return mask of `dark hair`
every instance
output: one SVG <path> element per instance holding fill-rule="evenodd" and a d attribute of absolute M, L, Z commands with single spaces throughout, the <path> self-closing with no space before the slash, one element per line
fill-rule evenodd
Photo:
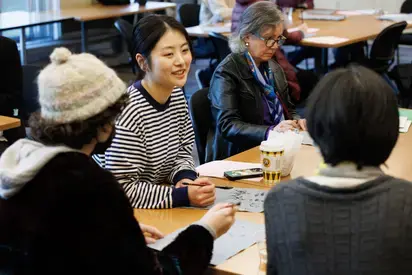
<path fill-rule="evenodd" d="M 65 145 L 72 148 L 81 149 L 86 144 L 90 143 L 97 135 L 98 128 L 115 121 L 116 117 L 120 114 L 126 104 L 127 104 L 128 98 L 127 94 L 124 94 L 119 100 L 102 112 L 86 120 L 63 124 L 57 124 L 43 118 L 39 112 L 34 113 L 30 116 L 29 123 L 31 131 L 31 136 L 36 140 L 46 145 Z"/>
<path fill-rule="evenodd" d="M 169 16 L 163 15 L 150 15 L 145 17 L 138 21 L 133 30 L 132 47 L 133 54 L 132 59 L 136 68 L 137 80 L 144 79 L 145 73 L 136 62 L 136 55 L 139 53 L 144 56 L 147 60 L 150 67 L 150 56 L 152 51 L 158 42 L 168 29 L 172 29 L 177 31 L 181 33 L 186 39 L 189 44 L 189 48 L 192 54 L 193 52 L 190 38 L 184 26 L 179 23 L 175 18 Z"/>
<path fill-rule="evenodd" d="M 387 160 L 397 140 L 399 133 L 399 117 L 396 97 L 393 90 L 383 78 L 369 69 L 359 66 L 351 66 L 345 69 L 339 69 L 328 74 L 317 84 L 308 101 L 306 113 L 308 131 L 320 149 L 325 162 L 333 166 L 345 161 L 355 162 L 360 170 L 364 166 L 379 166 Z"/>

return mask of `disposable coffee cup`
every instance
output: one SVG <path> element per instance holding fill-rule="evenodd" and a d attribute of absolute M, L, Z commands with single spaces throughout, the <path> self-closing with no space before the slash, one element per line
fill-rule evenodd
<path fill-rule="evenodd" d="M 282 143 L 277 142 L 273 140 L 268 140 L 262 142 L 260 146 L 261 156 L 261 161 L 263 176 L 264 184 L 267 185 L 272 186 L 280 182 L 281 178 L 282 169 L 284 153 L 284 147 Z"/>

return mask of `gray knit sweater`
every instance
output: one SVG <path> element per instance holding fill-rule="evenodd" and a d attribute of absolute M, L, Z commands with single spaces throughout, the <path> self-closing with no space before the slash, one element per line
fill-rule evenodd
<path fill-rule="evenodd" d="M 301 178 L 277 185 L 269 193 L 264 204 L 267 240 L 268 260 L 267 274 L 320 275 L 328 274 L 332 275 L 347 275 L 412 274 L 412 183 L 384 175 L 375 179 L 351 188 L 333 188 L 326 186 L 322 186 Z"/>

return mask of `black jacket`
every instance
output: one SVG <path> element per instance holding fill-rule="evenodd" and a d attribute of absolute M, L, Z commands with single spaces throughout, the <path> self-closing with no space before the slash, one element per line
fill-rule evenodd
<path fill-rule="evenodd" d="M 184 231 L 167 247 L 159 254 L 155 254 L 146 246 L 144 237 L 134 216 L 132 208 L 123 190 L 111 173 L 102 169 L 89 157 L 80 153 L 60 153 L 41 169 L 34 179 L 27 183 L 19 193 L 7 200 L 0 199 L 0 274 L 7 269 L 11 270 L 8 274 L 160 274 L 179 274 L 177 262 L 183 274 L 202 274 L 207 268 L 212 255 L 213 237 L 203 226 L 193 225 Z"/>
<path fill-rule="evenodd" d="M 258 145 L 265 139 L 265 134 L 270 126 L 264 125 L 263 100 L 264 95 L 261 86 L 256 81 L 251 71 L 243 54 L 232 53 L 221 62 L 213 75 L 209 91 L 209 98 L 211 102 L 211 108 L 213 120 L 213 125 L 208 136 L 208 142 L 206 150 L 206 161 L 224 159 L 233 155 L 249 149 Z M 274 74 L 276 89 L 279 93 L 284 109 L 286 119 L 299 119 L 293 104 L 290 99 L 288 87 L 284 72 L 276 61 L 272 60 L 268 62 Z"/>

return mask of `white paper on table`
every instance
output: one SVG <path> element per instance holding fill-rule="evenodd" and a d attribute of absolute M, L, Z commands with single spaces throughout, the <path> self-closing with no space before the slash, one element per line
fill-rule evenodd
<path fill-rule="evenodd" d="M 362 15 L 363 13 L 359 11 L 353 10 L 340 10 L 342 11 L 337 11 L 336 14 L 348 16 L 355 16 Z"/>
<path fill-rule="evenodd" d="M 307 131 L 303 131 L 299 133 L 303 136 L 302 144 L 307 145 L 309 145 L 314 146 L 314 142 L 313 140 Z"/>
<path fill-rule="evenodd" d="M 405 127 L 405 126 L 407 122 L 407 117 L 403 116 L 400 116 L 399 119 L 399 128 L 401 128 Z"/>
<path fill-rule="evenodd" d="M 404 127 L 399 128 L 399 132 L 403 133 L 407 133 L 410 127 L 412 122 L 409 120 L 407 120 L 404 126 Z"/>
<path fill-rule="evenodd" d="M 308 28 L 305 33 L 306 35 L 306 33 L 309 34 L 313 34 L 319 31 L 319 28 Z M 290 33 L 298 31 L 299 31 L 301 30 L 297 27 L 293 28 L 289 28 L 287 31 Z"/>
<path fill-rule="evenodd" d="M 373 9 L 365 9 L 363 10 L 341 10 L 336 12 L 336 14 L 338 14 L 348 16 L 368 15 L 374 15 L 379 13 L 379 10 Z"/>
<path fill-rule="evenodd" d="M 257 224 L 241 220 L 236 220 L 232 227 L 229 230 L 229 231 L 214 241 L 214 244 L 212 258 L 210 263 L 213 265 L 218 265 L 254 244 L 256 241 L 254 234 L 265 229 L 264 224 Z M 166 236 L 162 239 L 157 240 L 154 244 L 149 244 L 148 246 L 153 249 L 160 251 L 162 250 L 174 240 L 185 228 L 182 228 Z"/>
<path fill-rule="evenodd" d="M 239 162 L 231 161 L 221 160 L 219 161 L 214 161 L 206 163 L 197 167 L 196 170 L 201 176 L 212 177 L 224 178 L 224 172 L 229 171 L 246 169 L 255 168 L 260 168 L 262 164 L 258 163 Z M 263 177 L 258 177 L 256 178 L 249 178 L 245 180 L 259 182 Z"/>
<path fill-rule="evenodd" d="M 380 16 L 379 15 L 378 19 L 383 20 L 396 21 L 394 22 L 403 21 L 412 21 L 412 14 L 385 14 Z"/>
<path fill-rule="evenodd" d="M 363 15 L 374 15 L 378 13 L 379 11 L 380 10 L 372 9 L 364 9 L 360 10 L 355 10 L 358 12 L 362 14 Z"/>
<path fill-rule="evenodd" d="M 230 33 L 231 31 L 231 24 L 229 21 L 228 23 L 211 25 L 202 25 L 200 26 L 204 32 L 208 32 L 223 33 Z"/>
<path fill-rule="evenodd" d="M 349 40 L 348 38 L 345 38 L 333 36 L 317 36 L 319 37 L 314 37 L 304 38 L 303 41 L 308 42 L 316 43 L 320 43 L 332 45 L 341 43 L 345 42 Z"/>

